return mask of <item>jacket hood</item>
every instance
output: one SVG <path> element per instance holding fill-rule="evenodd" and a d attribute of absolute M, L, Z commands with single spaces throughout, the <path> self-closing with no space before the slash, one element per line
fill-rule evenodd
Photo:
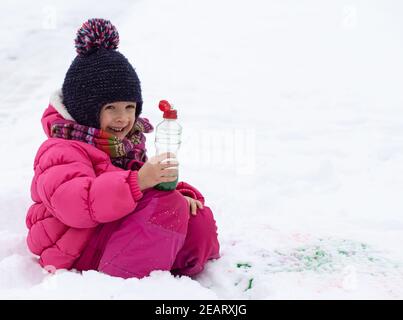
<path fill-rule="evenodd" d="M 72 116 L 68 112 L 62 101 L 62 95 L 61 90 L 57 90 L 51 95 L 48 107 L 47 107 L 42 116 L 41 122 L 45 133 L 47 137 L 51 137 L 51 126 L 54 121 L 63 119 L 68 120 L 75 122 Z"/>

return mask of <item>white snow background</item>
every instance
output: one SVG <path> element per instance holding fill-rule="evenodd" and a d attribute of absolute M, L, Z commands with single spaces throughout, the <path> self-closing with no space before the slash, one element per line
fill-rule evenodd
<path fill-rule="evenodd" d="M 2 39 L 0 45 L 0 144 L 2 149 L 0 167 L 0 298 L 9 299 L 403 299 L 403 115 L 402 99 L 403 78 L 402 3 L 397 0 L 302 1 L 216 0 L 193 1 L 179 0 L 107 1 L 2 1 L 0 5 Z M 82 22 L 93 17 L 109 18 L 120 33 L 120 50 L 135 67 L 142 82 L 144 103 L 143 114 L 155 125 L 162 120 L 157 106 L 160 99 L 167 99 L 176 106 L 184 132 L 182 147 L 179 154 L 180 178 L 195 186 L 203 193 L 217 220 L 222 258 L 208 263 L 203 273 L 193 279 L 174 277 L 168 272 L 155 271 L 148 278 L 123 280 L 95 272 L 57 271 L 54 275 L 41 269 L 25 244 L 25 214 L 31 203 L 30 190 L 35 153 L 45 137 L 40 124 L 40 118 L 54 90 L 61 87 L 66 72 L 75 55 L 73 39 Z M 153 133 L 148 136 L 147 146 L 149 157 L 154 154 Z"/>

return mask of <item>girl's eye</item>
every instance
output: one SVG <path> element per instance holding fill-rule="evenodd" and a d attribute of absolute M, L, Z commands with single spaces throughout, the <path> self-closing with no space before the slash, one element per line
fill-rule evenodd
<path fill-rule="evenodd" d="M 106 105 L 105 110 L 113 110 L 114 108 L 114 106 L 110 105 L 108 106 L 107 107 Z"/>
<path fill-rule="evenodd" d="M 134 109 L 135 109 L 135 106 L 133 105 L 129 105 L 125 108 Z"/>

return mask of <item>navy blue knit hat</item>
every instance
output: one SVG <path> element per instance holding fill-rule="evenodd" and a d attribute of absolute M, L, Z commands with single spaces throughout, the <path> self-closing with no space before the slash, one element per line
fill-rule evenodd
<path fill-rule="evenodd" d="M 116 50 L 119 42 L 119 36 L 117 31 L 110 21 L 102 19 L 91 19 L 84 23 L 77 33 L 75 44 L 78 55 L 73 61 L 66 74 L 62 88 L 63 98 L 63 102 L 67 110 L 77 123 L 87 126 L 99 128 L 99 119 L 101 108 L 104 104 L 120 101 L 133 101 L 137 103 L 136 112 L 136 118 L 140 115 L 142 108 L 142 102 L 141 87 L 139 79 L 134 69 L 125 56 Z"/>

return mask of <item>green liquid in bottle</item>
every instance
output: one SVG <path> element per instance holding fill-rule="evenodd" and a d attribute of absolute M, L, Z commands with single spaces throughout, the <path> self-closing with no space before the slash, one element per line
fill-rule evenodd
<path fill-rule="evenodd" d="M 156 189 L 162 191 L 166 191 L 175 190 L 178 182 L 178 177 L 175 181 L 169 182 L 164 182 L 160 183 L 154 187 Z"/>

